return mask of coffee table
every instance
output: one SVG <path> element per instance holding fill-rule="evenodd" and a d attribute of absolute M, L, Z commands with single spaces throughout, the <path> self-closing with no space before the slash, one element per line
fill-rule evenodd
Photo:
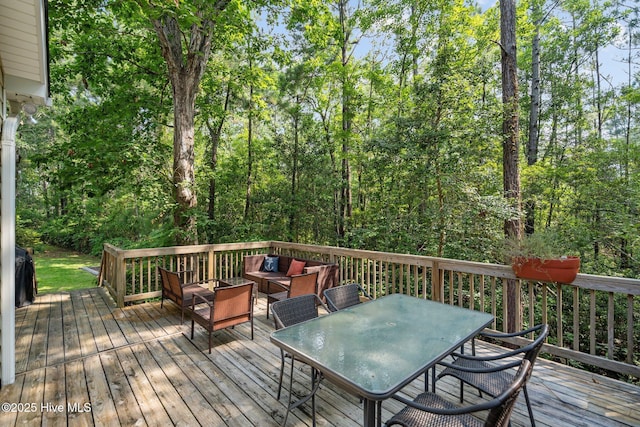
<path fill-rule="evenodd" d="M 256 302 L 258 295 L 258 289 L 255 282 L 247 279 L 243 277 L 235 276 L 230 278 L 222 279 L 218 279 L 218 286 L 231 286 L 248 284 L 252 284 L 252 289 L 254 300 Z"/>

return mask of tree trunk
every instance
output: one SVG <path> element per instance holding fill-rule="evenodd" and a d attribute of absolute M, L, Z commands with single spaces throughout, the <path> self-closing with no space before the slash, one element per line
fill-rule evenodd
<path fill-rule="evenodd" d="M 516 48 L 516 6 L 514 0 L 500 0 L 500 20 L 502 53 L 501 57 L 502 71 L 503 131 L 503 180 L 504 194 L 510 204 L 517 212 L 521 212 L 521 202 L 519 164 L 519 123 Z M 515 280 L 508 280 L 506 302 L 508 309 L 508 315 L 506 321 L 507 331 L 516 331 L 520 325 L 520 305 L 518 288 Z M 522 236 L 520 215 L 514 219 L 505 221 L 504 230 L 506 236 L 520 239 Z"/>
<path fill-rule="evenodd" d="M 216 205 L 216 184 L 215 173 L 217 169 L 217 153 L 225 120 L 225 116 L 228 109 L 231 91 L 230 82 L 227 82 L 224 105 L 223 110 L 223 114 L 215 124 L 208 121 L 206 123 L 210 139 L 210 145 L 209 164 L 211 171 L 211 177 L 209 181 L 209 193 L 208 214 L 208 218 L 212 223 L 215 219 Z M 209 242 L 212 242 L 213 234 L 210 230 L 208 233 Z"/>
<path fill-rule="evenodd" d="M 197 207 L 197 195 L 195 190 L 194 151 L 194 119 L 195 97 L 189 93 L 189 78 L 185 76 L 181 83 L 174 85 L 174 140 L 173 149 L 174 153 L 173 170 L 173 184 L 174 200 L 178 203 L 174 215 L 174 224 L 180 231 L 177 236 L 177 244 L 197 244 L 198 240 L 195 216 L 191 210 Z"/>
<path fill-rule="evenodd" d="M 300 131 L 299 127 L 300 119 L 300 97 L 296 95 L 296 106 L 295 111 L 293 114 L 293 129 L 294 145 L 292 155 L 292 163 L 291 182 L 290 197 L 291 203 L 289 211 L 289 234 L 291 241 L 296 242 L 297 240 L 297 232 L 296 221 L 297 205 L 296 201 L 297 197 L 297 184 L 298 168 L 299 146 L 299 137 Z"/>
<path fill-rule="evenodd" d="M 173 90 L 174 121 L 173 168 L 173 196 L 177 206 L 174 212 L 174 225 L 177 230 L 176 243 L 180 245 L 197 244 L 198 240 L 195 216 L 192 211 L 197 205 L 197 196 L 195 190 L 194 157 L 194 122 L 195 100 L 211 49 L 210 39 L 213 28 L 212 22 L 204 19 L 200 27 L 192 25 L 187 53 L 183 52 L 182 40 L 184 36 L 175 17 L 165 15 L 151 21 L 160 41 L 163 56 L 167 64 L 169 76 Z"/>
<path fill-rule="evenodd" d="M 350 166 L 350 145 L 352 121 L 351 102 L 351 91 L 347 67 L 349 60 L 348 48 L 351 33 L 347 23 L 347 0 L 341 0 L 339 5 L 340 9 L 340 21 L 342 28 L 341 53 L 342 77 L 342 175 L 340 209 L 339 238 L 345 237 L 347 219 L 351 217 L 352 211 L 351 175 Z"/>
<path fill-rule="evenodd" d="M 529 121 L 529 131 L 526 156 L 527 156 L 527 164 L 530 166 L 536 164 L 538 157 L 539 129 L 539 117 L 541 105 L 540 82 L 540 27 L 541 23 L 539 3 L 533 0 L 531 12 L 535 27 L 534 34 L 532 41 L 532 67 L 531 90 L 531 97 Z M 525 230 L 526 234 L 533 234 L 535 230 L 535 202 L 532 198 L 525 202 Z"/>
<path fill-rule="evenodd" d="M 244 217 L 245 223 L 248 219 L 250 214 L 251 202 L 252 174 L 253 164 L 252 142 L 253 136 L 253 91 L 254 89 L 253 84 L 250 84 L 249 101 L 248 124 L 247 147 L 247 172 L 246 187 L 245 202 Z M 250 60 L 250 69 L 252 64 Z"/>

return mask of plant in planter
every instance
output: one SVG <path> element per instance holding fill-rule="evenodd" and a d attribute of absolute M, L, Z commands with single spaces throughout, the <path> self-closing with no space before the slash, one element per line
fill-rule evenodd
<path fill-rule="evenodd" d="M 580 268 L 580 257 L 568 255 L 563 251 L 558 235 L 548 232 L 542 232 L 525 236 L 520 240 L 507 238 L 505 248 L 511 263 L 512 268 L 516 277 L 529 280 L 564 283 L 572 283 Z"/>

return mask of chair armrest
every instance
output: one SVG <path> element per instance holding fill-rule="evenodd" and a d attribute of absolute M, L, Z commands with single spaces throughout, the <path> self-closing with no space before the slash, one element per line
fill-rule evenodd
<path fill-rule="evenodd" d="M 470 360 L 481 361 L 493 361 L 500 360 L 515 356 L 524 353 L 527 349 L 523 347 L 501 353 L 484 356 L 478 356 L 474 354 L 467 354 L 455 352 L 451 354 L 452 357 L 457 358 L 462 358 Z"/>
<path fill-rule="evenodd" d="M 181 288 L 194 285 L 208 285 L 209 281 L 210 280 L 206 280 L 202 281 L 199 281 L 186 283 L 182 283 L 180 284 Z"/>
<path fill-rule="evenodd" d="M 192 303 L 191 305 L 193 310 L 195 311 L 195 305 L 197 304 L 204 303 L 208 305 L 212 310 L 213 308 L 213 302 L 208 300 L 201 295 L 196 292 L 194 292 L 192 296 Z M 196 301 L 199 300 L 201 301 Z"/>
<path fill-rule="evenodd" d="M 287 287 L 278 282 L 277 282 L 269 280 L 267 282 L 267 294 L 271 293 L 270 290 L 271 284 L 275 285 L 281 288 L 282 290 L 287 291 L 288 289 Z"/>
<path fill-rule="evenodd" d="M 373 299 L 360 284 L 356 283 L 355 283 L 359 289 L 360 292 L 366 297 L 370 300 L 372 300 Z"/>
<path fill-rule="evenodd" d="M 511 362 L 490 367 L 475 368 L 454 364 L 447 362 L 441 361 L 437 364 L 460 371 L 474 373 L 491 373 L 505 370 L 517 367 L 521 365 L 523 361 L 519 360 Z M 476 357 L 464 357 L 465 359 L 469 359 L 479 361 L 487 361 Z"/>
<path fill-rule="evenodd" d="M 494 338 L 501 339 L 499 338 L 521 337 L 537 331 L 542 329 L 542 325 L 538 325 L 524 330 L 511 333 L 500 332 L 496 331 L 486 330 L 481 331 L 478 335 L 483 337 Z"/>

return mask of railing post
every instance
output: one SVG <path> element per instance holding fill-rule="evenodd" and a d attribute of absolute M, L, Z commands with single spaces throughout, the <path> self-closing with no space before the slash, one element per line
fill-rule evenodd
<path fill-rule="evenodd" d="M 115 286 L 116 292 L 116 303 L 119 308 L 123 308 L 126 290 L 126 261 L 124 257 L 124 253 L 118 249 L 116 258 L 115 262 L 116 262 Z"/>
<path fill-rule="evenodd" d="M 208 268 L 207 277 L 209 284 L 209 288 L 212 290 L 215 286 L 216 273 L 215 268 L 215 252 L 213 248 L 211 248 L 208 252 Z"/>
<path fill-rule="evenodd" d="M 443 272 L 440 270 L 438 261 L 433 261 L 432 268 L 432 276 L 431 280 L 432 290 L 432 300 L 442 302 L 444 302 L 444 281 L 442 277 Z"/>

